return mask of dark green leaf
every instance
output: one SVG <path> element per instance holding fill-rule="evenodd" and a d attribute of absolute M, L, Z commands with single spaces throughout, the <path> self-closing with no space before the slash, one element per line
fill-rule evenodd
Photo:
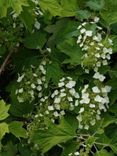
<path fill-rule="evenodd" d="M 75 137 L 76 135 L 76 129 L 68 123 L 65 119 L 66 118 L 63 118 L 60 123 L 59 125 L 55 125 L 51 123 L 47 130 L 43 131 L 45 130 L 39 130 L 35 131 L 33 135 L 32 136 L 32 141 L 37 144 L 41 145 L 41 147 L 44 153 L 45 152 L 46 152 L 54 146 L 60 143 L 66 142 L 71 139 Z M 72 123 L 74 121 L 73 119 Z"/>
<path fill-rule="evenodd" d="M 41 49 L 44 45 L 46 41 L 46 34 L 42 32 L 35 32 L 31 34 L 25 38 L 24 43 L 25 47 L 31 49 Z"/>

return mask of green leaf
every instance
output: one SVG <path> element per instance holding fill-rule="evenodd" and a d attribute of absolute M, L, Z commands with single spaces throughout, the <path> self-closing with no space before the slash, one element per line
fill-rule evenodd
<path fill-rule="evenodd" d="M 54 146 L 60 143 L 67 142 L 69 140 L 70 140 L 76 136 L 76 128 L 69 123 L 67 122 L 65 118 L 62 118 L 62 119 L 59 125 L 53 125 L 55 124 L 51 123 L 47 130 L 39 130 L 35 131 L 33 135 L 32 136 L 32 141 L 35 143 L 40 145 L 44 153 L 46 152 Z M 71 121 L 74 122 L 74 121 L 75 120 Z"/>
<path fill-rule="evenodd" d="M 44 11 L 48 11 L 54 16 L 61 15 L 61 13 L 62 7 L 61 9 L 60 5 L 57 0 L 43 0 L 39 1 L 39 3 L 40 7 L 44 13 Z"/>
<path fill-rule="evenodd" d="M 19 0 L 21 1 L 17 0 L 9 0 L 9 7 L 12 7 L 14 11 L 18 14 L 19 14 L 23 11 L 22 6 L 28 6 L 28 1 L 26 0 Z"/>
<path fill-rule="evenodd" d="M 49 45 L 53 46 L 55 44 L 59 44 L 57 43 L 63 42 L 63 40 L 70 38 L 74 36 L 78 36 L 79 33 L 77 29 L 78 25 L 78 22 L 70 20 L 71 19 L 64 19 L 57 21 L 54 25 L 50 25 L 45 28 L 45 29 L 48 33 L 52 34 L 49 39 L 48 42 Z"/>
<path fill-rule="evenodd" d="M 80 144 L 79 146 L 78 142 L 73 141 L 69 141 L 71 142 L 68 142 L 64 145 L 62 154 L 60 155 L 63 156 L 67 156 L 71 153 L 73 153 L 78 149 L 79 149 Z"/>
<path fill-rule="evenodd" d="M 102 11 L 100 12 L 101 16 L 105 21 L 108 25 L 110 25 L 117 22 L 117 8 L 116 10 L 117 6 L 117 1 L 109 0 L 105 0 L 105 5 Z"/>
<path fill-rule="evenodd" d="M 20 17 L 26 28 L 27 28 L 31 33 L 35 22 L 35 17 L 33 9 L 30 7 L 24 7 L 22 13 L 21 11 Z M 31 18 L 26 18 L 29 17 Z"/>
<path fill-rule="evenodd" d="M 81 63 L 81 59 L 83 55 L 83 53 L 79 46 L 77 44 L 75 45 L 71 45 L 65 42 L 62 43 L 58 45 L 59 50 L 65 54 L 70 58 L 66 59 L 65 59 L 64 63 L 69 63 L 73 65 L 79 65 Z"/>
<path fill-rule="evenodd" d="M 10 123 L 9 126 L 9 131 L 18 138 L 22 137 L 23 138 L 27 138 L 26 130 L 22 127 L 23 125 L 23 123 L 22 122 L 14 121 Z"/>
<path fill-rule="evenodd" d="M 77 0 L 61 0 L 61 5 L 62 9 L 61 14 L 62 17 L 68 17 L 77 15 L 78 9 L 78 4 Z"/>
<path fill-rule="evenodd" d="M 31 34 L 25 38 L 24 43 L 25 47 L 31 49 L 42 49 L 42 48 L 44 45 L 46 41 L 46 34 L 42 32 L 35 32 Z"/>
<path fill-rule="evenodd" d="M 3 122 L 4 123 L 0 123 L 0 140 L 2 140 L 2 139 L 6 133 L 10 133 L 9 132 L 8 124 Z"/>
<path fill-rule="evenodd" d="M 12 8 L 15 12 L 15 13 L 20 14 L 21 13 L 23 9 L 22 10 L 22 6 L 28 6 L 28 1 L 26 0 L 19 0 L 21 1 L 17 0 L 0 0 L 0 16 L 3 17 L 7 15 L 7 10 L 8 8 Z"/>
<path fill-rule="evenodd" d="M 112 36 L 113 43 L 113 47 L 111 48 L 113 48 L 113 52 L 116 53 L 117 53 L 117 35 L 113 35 L 115 36 Z M 117 22 L 116 24 L 116 30 L 117 28 Z"/>
<path fill-rule="evenodd" d="M 52 62 L 52 63 L 47 65 L 47 68 L 46 79 L 48 83 L 52 78 L 52 80 L 56 85 L 58 83 L 63 74 L 63 73 L 58 63 Z"/>
<path fill-rule="evenodd" d="M 9 116 L 8 111 L 10 107 L 10 105 L 6 105 L 4 101 L 2 100 L 0 100 L 0 121 L 5 119 Z"/>
<path fill-rule="evenodd" d="M 98 11 L 102 9 L 104 6 L 104 0 L 91 0 L 87 2 L 86 5 L 87 6 L 91 9 L 94 10 Z"/>
<path fill-rule="evenodd" d="M 104 114 L 104 119 L 102 125 L 103 129 L 104 128 L 108 126 L 113 123 L 116 123 L 117 121 L 117 120 L 114 116 L 107 114 L 105 116 Z"/>
<path fill-rule="evenodd" d="M 47 11 L 53 16 L 55 16 L 68 17 L 77 15 L 78 5 L 78 4 L 77 0 L 63 0 L 65 1 L 61 0 L 59 3 L 58 0 L 42 0 L 40 1 L 39 2 L 40 8 L 41 8 L 43 12 Z"/>
<path fill-rule="evenodd" d="M 18 151 L 17 148 L 17 144 L 14 145 L 12 142 L 8 142 L 7 145 L 3 146 L 3 150 L 0 152 L 0 156 L 12 156 L 16 155 Z"/>
<path fill-rule="evenodd" d="M 87 10 L 79 10 L 78 12 L 78 16 L 81 20 L 88 19 L 91 15 L 91 13 Z"/>
<path fill-rule="evenodd" d="M 107 150 L 103 149 L 101 150 L 97 152 L 96 152 L 95 156 L 114 156 L 114 154 L 106 151 Z"/>

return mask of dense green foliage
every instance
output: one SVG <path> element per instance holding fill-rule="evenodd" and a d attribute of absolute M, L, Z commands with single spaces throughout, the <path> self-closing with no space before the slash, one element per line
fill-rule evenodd
<path fill-rule="evenodd" d="M 117 57 L 117 1 L 109 0 L 0 0 L 0 156 L 79 156 L 117 156 L 117 105 L 117 65 L 116 61 Z"/>

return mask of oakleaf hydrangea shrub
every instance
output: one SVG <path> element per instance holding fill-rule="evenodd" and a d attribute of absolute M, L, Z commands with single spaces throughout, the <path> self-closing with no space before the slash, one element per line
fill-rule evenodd
<path fill-rule="evenodd" d="M 116 53 L 116 24 L 117 22 L 115 5 L 117 7 L 117 2 L 103 0 L 97 1 L 90 0 L 84 1 L 70 0 L 69 2 L 65 0 L 60 1 L 56 0 L 22 0 L 16 4 L 12 0 L 5 8 L 2 0 L 0 4 L 1 11 L 0 12 L 1 35 L 0 40 L 0 63 L 1 61 L 0 73 L 2 76 L 0 91 L 4 93 L 0 97 L 11 105 L 9 109 L 9 115 L 3 125 L 3 120 L 0 124 L 0 151 L 1 156 L 7 155 L 10 151 L 12 155 L 19 155 L 52 156 L 86 156 L 117 155 L 116 131 L 117 127 L 116 112 L 116 93 L 117 89 L 116 82 L 117 78 Z M 1 111 L 0 118 L 4 118 L 5 112 L 1 104 Z M 8 97 L 5 100 L 4 92 Z M 8 75 L 6 79 L 6 72 Z"/>

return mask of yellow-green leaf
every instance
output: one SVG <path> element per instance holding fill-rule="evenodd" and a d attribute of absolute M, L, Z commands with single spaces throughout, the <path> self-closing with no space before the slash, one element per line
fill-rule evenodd
<path fill-rule="evenodd" d="M 10 105 L 6 105 L 4 101 L 2 99 L 0 102 L 0 121 L 5 119 L 9 116 L 8 111 L 10 107 Z"/>

